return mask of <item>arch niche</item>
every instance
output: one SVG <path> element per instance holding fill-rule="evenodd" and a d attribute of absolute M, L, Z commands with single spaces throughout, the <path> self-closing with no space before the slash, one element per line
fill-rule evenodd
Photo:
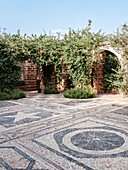
<path fill-rule="evenodd" d="M 104 62 L 100 63 L 94 63 L 94 66 L 92 70 L 92 81 L 91 83 L 93 87 L 97 92 L 98 93 L 105 93 L 106 91 L 106 89 L 104 87 L 104 64 L 102 63 L 105 63 L 105 52 L 107 52 L 114 56 L 114 57 L 116 56 L 120 66 L 121 64 L 121 60 L 122 56 L 121 54 L 116 52 L 112 47 L 108 47 L 109 46 L 105 47 L 101 47 L 99 51 L 99 55 L 100 59 Z"/>

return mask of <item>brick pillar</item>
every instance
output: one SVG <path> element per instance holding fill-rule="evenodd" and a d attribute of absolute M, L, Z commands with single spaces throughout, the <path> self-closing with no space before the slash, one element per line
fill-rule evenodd
<path fill-rule="evenodd" d="M 58 89 L 59 87 L 60 91 L 64 91 L 67 87 L 68 89 L 68 80 L 67 69 L 66 64 L 63 64 L 62 62 L 62 81 L 61 81 L 59 85 L 58 83 Z"/>
<path fill-rule="evenodd" d="M 49 85 L 54 88 L 57 88 L 57 83 L 56 74 L 54 70 L 53 70 L 50 80 Z"/>
<path fill-rule="evenodd" d="M 37 90 L 37 67 L 34 63 L 27 61 L 26 60 L 23 64 L 23 68 L 24 72 L 23 75 L 24 73 L 25 86 L 25 90 L 29 91 L 32 90 Z"/>
<path fill-rule="evenodd" d="M 104 57 L 102 53 L 100 53 L 100 55 L 101 63 L 94 63 L 94 68 L 93 83 L 94 88 L 97 92 L 98 93 L 104 93 L 103 80 L 103 63 Z"/>

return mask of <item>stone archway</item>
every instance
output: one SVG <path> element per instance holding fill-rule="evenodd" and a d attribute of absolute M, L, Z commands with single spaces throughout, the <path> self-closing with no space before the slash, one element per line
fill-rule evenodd
<path fill-rule="evenodd" d="M 93 74 L 93 85 L 94 89 L 98 92 L 96 93 L 104 93 L 105 91 L 104 92 L 103 81 L 104 74 L 103 71 L 104 73 L 103 69 L 104 71 L 103 64 L 101 63 L 94 63 Z M 115 51 L 110 45 L 104 45 L 100 47 L 99 50 L 99 56 L 102 61 L 104 61 L 105 57 L 104 59 L 105 56 L 103 54 L 104 51 L 108 51 L 113 54 L 118 58 L 120 64 L 121 64 L 121 60 L 122 56 L 121 50 L 117 50 L 119 51 L 118 53 L 116 49 Z"/>
<path fill-rule="evenodd" d="M 118 59 L 121 63 L 122 53 L 121 48 L 120 50 L 119 48 L 117 53 L 117 49 L 115 49 L 108 45 L 104 45 L 106 46 L 102 46 L 98 49 L 100 49 L 99 52 L 100 53 L 104 51 L 108 51 L 112 53 L 116 56 L 117 56 Z"/>

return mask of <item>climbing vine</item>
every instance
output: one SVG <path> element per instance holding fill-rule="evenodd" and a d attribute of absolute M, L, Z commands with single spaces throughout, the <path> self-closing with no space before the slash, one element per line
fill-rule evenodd
<path fill-rule="evenodd" d="M 21 36 L 20 31 L 19 31 L 15 34 L 11 35 L 4 32 L 1 35 L 2 38 L 6 40 L 4 41 L 9 44 L 12 51 L 15 59 L 21 62 L 21 61 L 28 60 L 32 61 L 36 63 L 41 67 L 46 66 L 50 66 L 54 67 L 55 73 L 56 71 L 57 82 L 60 82 L 62 78 L 62 63 L 67 65 L 67 71 L 70 79 L 74 86 L 81 86 L 87 83 L 90 79 L 89 74 L 93 62 L 98 60 L 98 50 L 100 43 L 104 42 L 104 37 L 101 33 L 100 31 L 96 33 L 91 32 L 91 21 L 89 21 L 88 25 L 85 29 L 74 31 L 73 29 L 69 29 L 69 32 L 62 37 L 60 39 L 60 35 L 59 32 L 57 36 L 53 35 L 48 35 L 46 34 L 37 36 L 37 35 L 32 34 L 31 36 L 25 35 Z"/>
<path fill-rule="evenodd" d="M 122 52 L 121 65 L 121 66 L 118 71 L 117 74 L 117 78 L 115 82 L 114 83 L 118 85 L 118 87 L 120 90 L 122 92 L 127 95 L 128 95 L 128 24 L 126 23 L 123 25 L 122 25 L 120 29 L 118 29 L 116 33 L 109 36 L 109 40 L 112 46 L 118 49 Z"/>
<path fill-rule="evenodd" d="M 9 89 L 13 89 L 15 86 L 20 76 L 20 67 L 18 65 L 18 61 L 16 57 L 14 49 L 12 48 L 14 45 L 15 44 L 10 44 L 7 40 L 6 42 L 6 38 L 4 39 L 1 35 L 0 37 L 0 90 L 1 92 L 5 91 L 3 90 L 7 88 Z"/>
<path fill-rule="evenodd" d="M 42 34 L 38 36 L 33 34 L 29 36 L 27 34 L 21 35 L 19 30 L 16 34 L 8 34 L 4 31 L 0 33 L 0 43 L 3 43 L 4 47 L 1 45 L 0 56 L 0 66 L 6 69 L 10 67 L 11 69 L 11 62 L 15 64 L 19 70 L 18 66 L 20 62 L 27 60 L 33 61 L 35 63 L 41 68 L 48 67 L 52 67 L 56 73 L 57 80 L 58 84 L 62 78 L 62 64 L 66 64 L 67 68 L 67 72 L 69 77 L 70 82 L 75 86 L 81 87 L 87 84 L 91 81 L 90 72 L 93 66 L 93 62 L 99 62 L 99 47 L 102 43 L 102 42 L 106 41 L 106 36 L 100 32 L 95 33 L 91 31 L 91 21 L 89 21 L 87 27 L 83 29 L 75 31 L 76 30 L 70 29 L 65 35 L 61 36 L 59 32 L 57 35 L 52 35 Z M 123 74 L 123 78 L 120 86 L 122 89 L 126 89 L 124 93 L 128 93 L 128 64 L 127 65 L 128 59 L 128 27 L 126 23 L 119 32 L 118 30 L 117 33 L 108 37 L 108 39 L 112 46 L 122 50 L 124 54 L 122 62 L 123 67 L 121 67 L 120 74 L 118 71 L 118 76 Z M 7 57 L 11 61 L 9 65 L 4 64 L 3 61 Z M 17 70 L 17 77 L 14 77 L 16 81 L 19 77 L 19 73 Z M 2 78 L 0 83 L 6 81 Z M 1 76 L 3 76 L 5 72 L 1 72 Z M 114 63 L 115 61 L 110 60 Z M 6 79 L 10 79 L 9 77 Z M 120 81 L 117 82 L 120 83 Z"/>
<path fill-rule="evenodd" d="M 113 54 L 108 51 L 104 51 L 103 54 L 104 52 L 103 56 L 104 54 L 104 61 L 103 74 L 104 76 L 103 80 L 103 84 L 105 92 L 107 92 L 118 89 L 118 84 L 117 86 L 114 82 L 116 81 L 117 77 L 117 72 L 120 66 L 118 58 Z"/>

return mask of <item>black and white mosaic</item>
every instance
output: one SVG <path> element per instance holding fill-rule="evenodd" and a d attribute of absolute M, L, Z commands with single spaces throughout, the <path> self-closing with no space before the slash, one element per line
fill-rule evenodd
<path fill-rule="evenodd" d="M 114 113 L 128 116 L 128 107 L 123 107 L 123 108 L 115 110 L 115 111 L 112 112 Z"/>
<path fill-rule="evenodd" d="M 71 99 L 71 100 L 63 98 L 62 95 L 55 97 L 55 95 L 50 95 L 46 96 L 44 94 L 41 98 L 39 96 L 22 99 L 15 101 L 4 101 L 0 102 L 0 170 L 41 170 L 45 169 L 54 170 L 62 170 L 66 169 L 75 170 L 127 170 L 128 164 L 128 122 L 127 120 L 128 106 L 126 102 L 122 101 L 122 103 L 113 100 L 95 99 L 79 100 Z"/>
<path fill-rule="evenodd" d="M 1 157 L 0 158 L 0 167 L 3 167 L 8 170 L 15 170 L 13 169 L 20 170 L 32 170 L 33 167 L 35 163 L 35 160 L 33 159 L 28 155 L 16 147 L 14 146 L 0 146 Z M 17 162 L 12 161 L 12 157 L 16 157 L 14 158 L 18 160 L 14 160 Z"/>
<path fill-rule="evenodd" d="M 73 100 L 69 102 L 64 102 L 59 104 L 61 104 L 71 106 L 75 106 L 79 104 L 85 104 L 92 101 L 93 100 L 85 100 L 77 101 L 79 100 L 75 101 L 77 100 Z"/>
<path fill-rule="evenodd" d="M 18 105 L 16 104 L 11 102 L 5 101 L 0 101 L 0 108 L 4 107 L 8 107 Z"/>
<path fill-rule="evenodd" d="M 0 144 L 7 141 L 7 137 L 0 135 Z"/>
<path fill-rule="evenodd" d="M 80 148 L 87 150 L 93 150 L 100 151 L 109 150 L 121 147 L 124 143 L 125 142 L 123 138 L 120 136 L 114 133 L 112 133 L 104 131 L 84 131 L 86 132 L 79 133 L 73 136 L 71 139 L 72 144 Z"/>
<path fill-rule="evenodd" d="M 124 133 L 124 136 L 127 135 L 126 133 L 118 130 L 114 128 L 106 127 L 98 127 L 100 128 L 95 127 L 94 128 L 76 129 L 69 129 L 55 133 L 54 136 L 55 139 L 60 149 L 76 157 L 81 158 L 101 158 L 108 157 L 127 156 L 128 152 L 128 150 L 126 151 L 125 151 L 113 154 L 115 153 L 109 154 L 112 153 L 107 151 L 112 151 L 114 148 L 115 150 L 117 149 L 124 145 L 126 146 L 125 141 L 125 139 L 117 134 L 117 132 Z M 101 151 L 103 152 L 98 152 Z M 115 134 L 114 132 L 115 130 Z"/>
<path fill-rule="evenodd" d="M 57 131 L 53 131 L 50 133 L 44 134 L 41 136 L 33 140 L 36 143 L 40 146 L 41 146 L 62 157 L 75 163 L 79 166 L 83 167 L 85 169 L 93 169 L 95 168 L 90 166 L 85 162 L 89 162 L 86 160 L 90 158 L 95 161 L 93 162 L 97 161 L 97 168 L 98 166 L 98 160 L 101 159 L 110 159 L 119 158 L 123 161 L 127 158 L 128 160 L 128 134 L 126 131 L 116 127 L 112 127 L 103 123 L 89 120 L 86 120 L 74 125 L 66 127 Z"/>
<path fill-rule="evenodd" d="M 20 125 L 24 124 L 29 123 L 40 120 L 40 119 L 44 119 L 50 117 L 54 115 L 58 115 L 60 113 L 56 113 L 49 111 L 38 109 L 35 109 L 31 110 L 25 110 L 17 112 L 16 110 L 16 112 L 12 112 L 4 113 L 0 115 L 0 125 L 1 125 L 7 128 L 14 127 L 12 126 Z"/>

